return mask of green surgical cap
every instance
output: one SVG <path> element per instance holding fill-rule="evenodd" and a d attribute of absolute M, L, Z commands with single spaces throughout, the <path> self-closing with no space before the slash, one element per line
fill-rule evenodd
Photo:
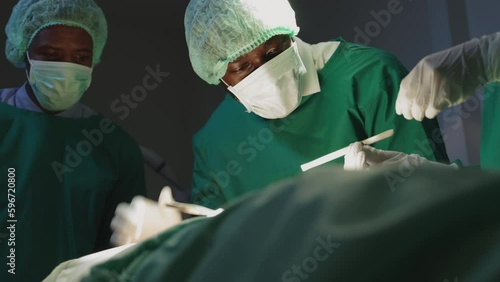
<path fill-rule="evenodd" d="M 25 67 L 25 55 L 27 50 L 33 39 L 39 31 L 49 26 L 56 25 L 63 25 L 81 28 L 88 32 L 93 41 L 93 65 L 99 63 L 102 52 L 107 39 L 107 23 L 103 12 L 93 0 L 20 0 L 13 10 L 5 29 L 7 37 L 6 46 L 6 56 L 9 61 L 19 68 Z"/>
<path fill-rule="evenodd" d="M 295 18 L 295 13 L 287 0 L 191 0 L 187 8 L 185 16 L 185 34 L 191 63 L 195 72 L 204 80 L 210 84 L 217 85 L 226 72 L 228 64 L 242 55 L 251 51 L 275 35 L 286 35 L 295 36 L 299 31 Z"/>

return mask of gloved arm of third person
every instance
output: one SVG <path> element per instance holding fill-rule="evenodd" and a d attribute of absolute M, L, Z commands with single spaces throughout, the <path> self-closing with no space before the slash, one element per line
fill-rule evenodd
<path fill-rule="evenodd" d="M 403 115 L 407 119 L 415 119 L 421 121 L 424 117 L 433 118 L 444 108 L 462 103 L 480 87 L 488 83 L 500 81 L 500 31 L 493 34 L 482 36 L 437 53 L 429 55 L 422 59 L 406 77 L 402 80 L 396 104 L 396 114 Z"/>
<path fill-rule="evenodd" d="M 364 145 L 360 142 L 357 142 L 350 145 L 347 153 L 344 158 L 344 170 L 362 170 L 377 166 L 386 165 L 403 165 L 418 166 L 423 165 L 440 168 L 458 169 L 458 164 L 445 164 L 428 160 L 416 154 L 408 154 L 400 152 L 376 149 L 368 145 Z"/>

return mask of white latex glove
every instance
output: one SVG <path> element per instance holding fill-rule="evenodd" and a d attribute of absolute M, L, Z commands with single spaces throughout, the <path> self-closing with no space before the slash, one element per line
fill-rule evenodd
<path fill-rule="evenodd" d="M 131 243 L 135 243 L 146 239 L 156 235 L 161 232 L 181 222 L 182 218 L 180 212 L 176 209 L 162 206 L 157 202 L 153 201 L 142 196 L 135 196 L 130 204 L 126 203 L 121 203 L 117 206 L 114 217 L 111 222 L 111 228 L 113 231 L 111 238 L 111 244 L 118 246 Z M 173 199 L 172 193 L 170 187 L 164 187 L 160 195 L 160 201 L 166 201 Z"/>
<path fill-rule="evenodd" d="M 359 170 L 368 169 L 369 167 L 383 165 L 397 165 L 401 164 L 415 166 L 424 165 L 447 168 L 459 168 L 456 164 L 447 165 L 438 162 L 430 161 L 416 154 L 411 154 L 409 155 L 401 152 L 380 150 L 367 145 L 363 145 L 361 142 L 351 143 L 344 158 L 345 159 L 344 168 L 346 170 Z"/>
<path fill-rule="evenodd" d="M 490 82 L 500 81 L 500 31 L 493 34 L 474 39 L 440 52 L 424 57 L 402 81 L 396 103 L 396 113 L 399 115 L 403 114 L 406 119 L 415 119 L 421 121 L 424 117 L 433 118 L 443 109 L 464 102 L 469 96 L 474 94 L 476 89 Z"/>

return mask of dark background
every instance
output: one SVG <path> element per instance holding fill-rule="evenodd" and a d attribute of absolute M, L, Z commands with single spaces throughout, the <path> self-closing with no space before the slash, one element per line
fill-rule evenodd
<path fill-rule="evenodd" d="M 95 67 L 92 86 L 84 97 L 83 102 L 113 120 L 129 132 L 138 143 L 155 151 L 167 161 L 177 176 L 178 181 L 183 187 L 190 188 L 193 159 L 191 144 L 193 134 L 201 127 L 224 96 L 223 88 L 208 85 L 194 74 L 190 64 L 185 41 L 183 19 L 188 0 L 165 1 L 153 0 L 131 1 L 110 1 L 96 0 L 107 16 L 109 28 L 109 38 L 103 54 L 101 64 Z M 387 50 L 395 54 L 409 70 L 424 56 L 474 37 L 500 30 L 498 15 L 500 1 L 490 0 L 399 0 L 402 11 L 398 14 L 393 14 L 389 22 L 366 42 L 357 42 Z M 325 41 L 341 36 L 348 41 L 354 41 L 357 27 L 363 30 L 375 20 L 373 14 L 383 10 L 394 0 L 340 0 L 334 1 L 306 0 L 291 0 L 301 30 L 298 36 L 310 43 Z M 477 164 L 479 160 L 478 151 L 478 141 L 480 129 L 480 116 L 478 110 L 476 115 L 464 121 L 465 127 L 455 130 L 449 129 L 445 120 L 439 119 L 443 129 L 448 132 L 447 148 L 451 159 L 459 158 L 466 164 Z M 129 94 L 135 86 L 141 85 L 148 65 L 154 69 L 158 64 L 162 71 L 171 73 L 157 88 L 149 92 L 147 98 L 132 109 L 127 117 L 122 119 L 121 114 L 111 109 L 111 104 L 123 94 Z M 1 54 L 0 59 L 0 88 L 19 87 L 25 80 L 24 70 L 14 68 Z M 147 183 L 150 198 L 156 199 L 165 180 L 150 169 L 146 168 Z M 0 26 L 4 27 L 16 2 L 12 0 L 2 0 L 0 7 Z M 0 50 L 4 51 L 5 35 L 3 31 L 0 35 Z"/>

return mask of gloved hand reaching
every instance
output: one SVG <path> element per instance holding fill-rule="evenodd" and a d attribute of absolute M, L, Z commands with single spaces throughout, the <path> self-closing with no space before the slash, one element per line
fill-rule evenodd
<path fill-rule="evenodd" d="M 424 117 L 433 118 L 443 109 L 464 102 L 469 96 L 474 94 L 476 89 L 490 82 L 500 81 L 500 31 L 493 34 L 469 41 L 437 53 L 429 55 L 422 59 L 401 83 L 396 105 L 396 114 L 403 114 L 406 119 L 415 119 L 421 121 Z"/>
<path fill-rule="evenodd" d="M 401 152 L 380 150 L 367 145 L 364 145 L 360 142 L 350 144 L 348 151 L 344 158 L 345 159 L 344 166 L 344 170 L 360 170 L 367 169 L 370 167 L 382 165 L 398 165 L 400 164 L 416 166 L 424 165 L 441 168 L 451 168 L 455 169 L 459 167 L 455 164 L 448 165 L 436 162 L 430 161 L 416 154 L 411 154 L 409 155 Z"/>
<path fill-rule="evenodd" d="M 161 203 L 173 199 L 172 193 L 170 187 L 164 187 L 160 195 L 160 203 L 155 202 L 142 196 L 138 196 L 134 197 L 130 204 L 126 203 L 121 203 L 117 206 L 114 217 L 111 222 L 111 228 L 113 231 L 111 238 L 111 244 L 118 246 L 131 243 L 135 243 L 146 239 L 156 235 L 161 232 L 181 222 L 182 218 L 180 212 L 174 208 L 165 207 Z"/>

